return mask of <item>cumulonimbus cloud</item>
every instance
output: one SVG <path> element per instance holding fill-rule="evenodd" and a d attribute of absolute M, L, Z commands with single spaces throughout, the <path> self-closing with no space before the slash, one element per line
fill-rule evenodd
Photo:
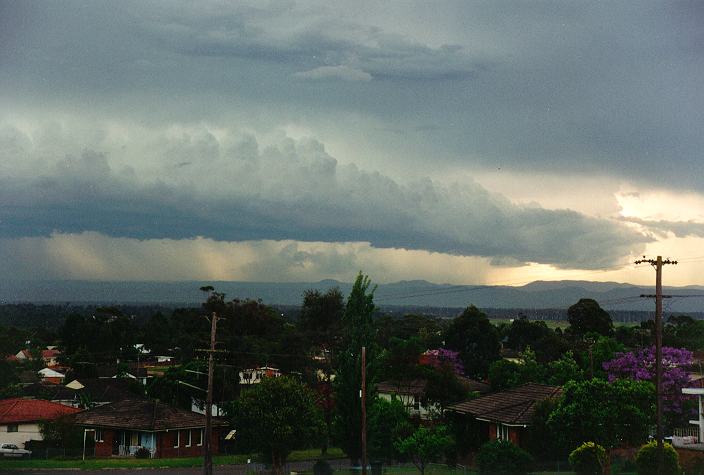
<path fill-rule="evenodd" d="M 285 136 L 264 147 L 254 136 L 196 126 L 176 134 L 153 130 L 128 139 L 131 147 L 125 152 L 118 144 L 106 142 L 95 145 L 108 151 L 87 149 L 70 154 L 59 148 L 47 159 L 47 144 L 40 144 L 37 137 L 6 128 L 0 150 L 6 173 L 0 176 L 0 237 L 48 235 L 54 232 L 76 233 L 94 231 L 108 235 L 141 238 L 190 238 L 198 236 L 227 241 L 257 240 L 261 239 L 338 242 L 368 242 L 376 247 L 412 249 L 550 264 L 563 268 L 599 268 L 617 265 L 632 253 L 638 253 L 650 239 L 622 222 L 591 217 L 569 210 L 548 210 L 533 206 L 519 206 L 475 183 L 461 185 L 440 183 L 427 179 L 407 183 L 374 171 L 363 170 L 352 164 L 341 165 L 315 139 L 295 140 Z M 23 163 L 44 163 L 44 171 L 17 163 L 20 156 Z"/>

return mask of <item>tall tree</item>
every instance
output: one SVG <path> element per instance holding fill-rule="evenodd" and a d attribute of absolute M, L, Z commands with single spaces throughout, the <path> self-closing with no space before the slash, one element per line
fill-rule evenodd
<path fill-rule="evenodd" d="M 353 464 L 357 464 L 361 457 L 361 402 L 360 398 L 361 378 L 361 349 L 364 345 L 367 349 L 367 401 L 374 400 L 373 393 L 377 353 L 374 343 L 374 336 L 372 317 L 375 307 L 373 301 L 375 288 L 369 278 L 359 272 L 348 299 L 343 319 L 344 331 L 343 350 L 337 355 L 336 374 L 334 385 L 337 415 L 335 423 L 338 441 L 343 449 L 348 455 Z"/>
<path fill-rule="evenodd" d="M 485 314 L 472 305 L 466 309 L 461 315 L 455 318 L 447 330 L 445 336 L 446 346 L 459 352 L 466 374 L 474 378 L 485 378 L 488 372 L 489 365 L 500 358 L 500 344 L 497 330 L 490 322 Z"/>
<path fill-rule="evenodd" d="M 339 330 L 345 308 L 344 303 L 344 298 L 339 288 L 335 287 L 323 292 L 318 290 L 310 289 L 305 291 L 300 318 L 300 326 L 305 333 L 312 344 L 329 348 L 332 344 L 332 340 Z"/>
<path fill-rule="evenodd" d="M 589 333 L 597 333 L 604 336 L 609 336 L 613 334 L 613 323 L 611 317 L 606 311 L 602 309 L 596 301 L 592 299 L 580 299 L 577 303 L 569 307 L 568 312 L 568 319 L 571 331 L 577 336 L 581 337 Z"/>

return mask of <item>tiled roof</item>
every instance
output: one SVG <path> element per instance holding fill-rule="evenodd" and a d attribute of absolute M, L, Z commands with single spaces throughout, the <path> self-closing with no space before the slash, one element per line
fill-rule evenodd
<path fill-rule="evenodd" d="M 417 379 L 413 380 L 402 381 L 394 380 L 389 380 L 378 383 L 376 387 L 377 392 L 385 394 L 412 395 L 420 395 L 424 394 L 427 383 L 427 381 L 423 379 Z"/>
<path fill-rule="evenodd" d="M 86 426 L 151 431 L 161 431 L 185 428 L 200 428 L 205 426 L 205 416 L 200 414 L 175 408 L 166 404 L 149 400 L 122 400 L 84 411 L 74 416 L 76 424 Z M 213 418 L 213 427 L 226 426 L 226 422 L 220 419 Z"/>
<path fill-rule="evenodd" d="M 489 384 L 466 377 L 461 376 L 457 378 L 468 391 L 477 392 L 483 394 L 490 392 L 491 388 Z"/>
<path fill-rule="evenodd" d="M 30 422 L 44 420 L 52 420 L 64 415 L 77 413 L 79 409 L 48 401 L 15 398 L 11 399 L 0 400 L 0 424 L 16 423 L 21 422 Z"/>
<path fill-rule="evenodd" d="M 529 383 L 519 387 L 487 395 L 450 406 L 448 410 L 459 413 L 471 415 L 479 419 L 510 424 L 529 425 L 531 421 L 535 408 L 536 403 L 551 398 L 558 397 L 561 393 L 561 388 L 534 383 Z"/>

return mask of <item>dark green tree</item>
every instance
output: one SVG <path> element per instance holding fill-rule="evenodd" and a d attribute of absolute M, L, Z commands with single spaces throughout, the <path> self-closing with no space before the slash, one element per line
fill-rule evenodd
<path fill-rule="evenodd" d="M 262 453 L 272 463 L 273 473 L 282 474 L 284 465 L 291 450 L 309 448 L 318 443 L 323 431 L 323 422 L 319 409 L 315 403 L 315 396 L 305 385 L 292 378 L 285 377 L 267 378 L 244 393 L 230 408 L 233 426 L 238 429 L 238 436 L 243 448 Z"/>
<path fill-rule="evenodd" d="M 497 330 L 490 322 L 486 315 L 474 306 L 470 306 L 459 316 L 452 321 L 445 334 L 446 347 L 459 352 L 462 361 L 467 375 L 474 378 L 482 379 L 487 376 L 489 365 L 500 358 L 500 344 Z"/>
<path fill-rule="evenodd" d="M 311 343 L 316 346 L 330 348 L 335 337 L 339 332 L 345 307 L 344 304 L 344 298 L 339 288 L 335 287 L 323 292 L 311 289 L 304 292 L 303 304 L 301 310 L 299 325 Z"/>
<path fill-rule="evenodd" d="M 410 421 L 409 416 L 402 402 L 396 399 L 389 401 L 378 397 L 370 406 L 367 422 L 368 429 L 367 440 L 370 460 L 388 462 L 398 459 L 399 453 L 394 444 L 397 439 L 408 437 L 414 429 Z"/>
<path fill-rule="evenodd" d="M 373 302 L 375 287 L 373 287 L 369 278 L 360 272 L 356 279 L 347 302 L 343 320 L 343 349 L 336 357 L 336 377 L 333 384 L 336 408 L 335 429 L 338 442 L 353 464 L 357 464 L 361 456 L 361 402 L 359 393 L 361 386 L 361 348 L 366 346 L 367 356 L 367 405 L 374 400 L 374 392 L 377 351 L 374 342 L 374 330 L 372 317 L 375 307 Z"/>
<path fill-rule="evenodd" d="M 581 337 L 589 333 L 597 333 L 604 336 L 611 336 L 614 331 L 613 323 L 611 317 L 606 311 L 602 309 L 596 301 L 592 299 L 580 299 L 577 303 L 569 307 L 568 312 L 568 320 L 570 324 L 570 330 L 576 336 Z"/>
<path fill-rule="evenodd" d="M 563 389 L 563 394 L 556 408 L 551 414 L 548 422 L 554 433 L 558 438 L 557 443 L 565 452 L 569 452 L 585 441 L 592 441 L 607 448 L 639 445 L 647 439 L 650 427 L 654 422 L 655 404 L 654 389 L 652 383 L 644 381 L 620 380 L 609 382 L 599 379 L 594 379 L 586 381 L 567 383 Z"/>
<path fill-rule="evenodd" d="M 477 462 L 480 474 L 505 475 L 524 475 L 529 472 L 533 461 L 529 453 L 510 442 L 505 440 L 493 440 L 483 445 L 480 449 L 477 455 Z"/>

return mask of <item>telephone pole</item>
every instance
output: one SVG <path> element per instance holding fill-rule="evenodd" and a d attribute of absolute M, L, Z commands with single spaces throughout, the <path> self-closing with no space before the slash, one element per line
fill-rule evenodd
<path fill-rule="evenodd" d="M 201 351 L 208 352 L 208 382 L 205 411 L 206 419 L 204 439 L 203 443 L 204 449 L 204 475 L 212 475 L 213 471 L 212 460 L 212 449 L 211 445 L 212 423 L 213 386 L 214 372 L 214 354 L 219 350 L 216 350 L 216 336 L 218 316 L 216 312 L 213 312 L 210 320 L 211 326 L 210 349 Z"/>
<path fill-rule="evenodd" d="M 657 450 L 656 454 L 657 466 L 657 473 L 662 473 L 663 469 L 663 424 L 662 426 L 663 412 L 662 361 L 662 318 L 663 306 L 662 302 L 663 298 L 662 291 L 662 266 L 666 264 L 676 265 L 678 261 L 672 261 L 668 259 L 663 260 L 660 255 L 655 259 L 645 259 L 645 255 L 642 259 L 636 260 L 634 264 L 648 263 L 655 267 L 656 273 L 656 291 L 655 298 L 656 306 L 655 321 L 656 373 L 656 434 Z"/>
<path fill-rule="evenodd" d="M 362 475 L 367 475 L 367 442 L 366 419 L 366 348 L 364 345 L 361 349 L 361 413 L 362 417 L 361 424 L 361 437 L 362 459 Z"/>

